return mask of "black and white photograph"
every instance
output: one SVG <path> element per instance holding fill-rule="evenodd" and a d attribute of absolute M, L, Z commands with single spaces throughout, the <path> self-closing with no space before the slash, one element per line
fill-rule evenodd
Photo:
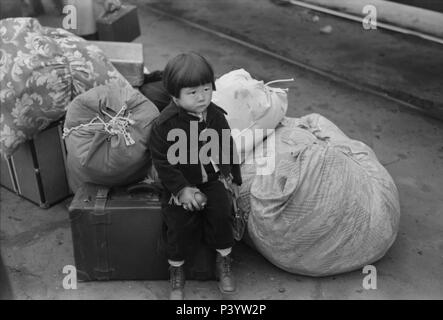
<path fill-rule="evenodd" d="M 443 300 L 443 0 L 0 0 L 0 300 L 106 300 L 179 301 L 166 308 L 171 316 L 205 318 L 273 317 L 276 301 L 311 300 Z"/>

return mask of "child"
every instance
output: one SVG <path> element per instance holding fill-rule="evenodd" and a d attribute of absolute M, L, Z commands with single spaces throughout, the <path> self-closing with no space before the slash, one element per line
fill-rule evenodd
<path fill-rule="evenodd" d="M 154 123 L 150 140 L 150 146 L 154 165 L 166 191 L 162 200 L 162 212 L 165 229 L 164 235 L 170 268 L 171 286 L 171 299 L 183 299 L 185 279 L 183 265 L 185 261 L 185 249 L 195 241 L 200 241 L 203 235 L 206 244 L 217 251 L 216 270 L 220 290 L 225 293 L 232 293 L 237 289 L 231 269 L 231 249 L 234 244 L 232 225 L 231 202 L 223 180 L 231 179 L 236 190 L 242 181 L 234 143 L 229 133 L 229 126 L 225 118 L 225 111 L 211 102 L 212 93 L 215 88 L 213 69 L 206 59 L 195 53 L 181 54 L 169 61 L 164 71 L 163 78 L 164 87 L 172 97 L 172 101 L 161 113 Z M 186 134 L 186 141 L 184 145 L 187 157 L 174 164 L 168 157 L 168 151 L 175 143 L 167 134 L 182 129 Z M 206 143 L 198 138 L 207 129 L 214 129 L 220 142 L 218 150 L 208 155 L 210 160 L 202 160 L 199 155 L 196 161 L 191 161 Z M 199 191 L 207 197 L 206 203 L 199 202 L 195 195 Z M 228 130 L 228 143 L 222 144 L 223 129 Z M 198 136 L 193 135 L 192 127 L 198 129 Z M 229 152 L 228 162 L 224 160 Z"/>

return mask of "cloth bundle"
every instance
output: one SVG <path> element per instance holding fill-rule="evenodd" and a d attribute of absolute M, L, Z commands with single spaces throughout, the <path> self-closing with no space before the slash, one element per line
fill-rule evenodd
<path fill-rule="evenodd" d="M 215 83 L 217 90 L 214 92 L 212 101 L 227 112 L 227 120 L 232 130 L 232 135 L 241 159 L 245 159 L 249 156 L 255 145 L 263 140 L 279 123 L 285 116 L 288 104 L 287 93 L 284 89 L 269 87 L 270 83 L 266 84 L 262 81 L 253 79 L 249 73 L 243 69 L 239 69 L 230 72 L 217 79 Z M 286 79 L 272 82 L 288 81 Z"/>
<path fill-rule="evenodd" d="M 0 101 L 1 105 L 0 128 L 0 152 L 5 155 L 11 155 L 23 141 L 33 138 L 36 134 L 44 129 L 52 122 L 62 118 L 65 114 L 65 108 L 74 97 L 96 86 L 117 82 L 121 86 L 130 86 L 127 82 L 97 47 L 89 44 L 84 40 L 62 29 L 43 27 L 34 18 L 10 18 L 0 20 Z"/>
<path fill-rule="evenodd" d="M 68 181 L 73 192 L 84 182 L 88 182 L 108 186 L 125 185 L 138 182 L 146 178 L 151 167 L 151 159 L 148 147 L 148 141 L 153 120 L 159 115 L 158 108 L 138 91 L 129 86 L 121 87 L 114 83 L 109 85 L 96 87 L 76 97 L 69 105 L 67 109 L 64 131 L 64 136 L 68 153 L 67 160 Z"/>
<path fill-rule="evenodd" d="M 264 175 L 257 174 L 256 163 L 242 165 L 243 182 L 239 203 L 247 215 L 249 237 L 256 249 L 275 265 L 289 272 L 312 276 L 326 276 L 358 269 L 381 258 L 392 245 L 398 232 L 400 213 L 400 208 L 397 188 L 388 172 L 378 161 L 373 151 L 364 143 L 348 138 L 340 129 L 327 119 L 317 114 L 312 114 L 299 118 L 285 118 L 272 136 L 255 149 L 273 149 L 275 168 L 272 174 Z"/>

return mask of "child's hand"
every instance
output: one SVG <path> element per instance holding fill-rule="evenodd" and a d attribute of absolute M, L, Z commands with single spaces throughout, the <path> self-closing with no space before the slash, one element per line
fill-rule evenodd
<path fill-rule="evenodd" d="M 192 187 L 185 187 L 180 193 L 178 200 L 182 205 L 185 210 L 192 211 L 197 210 L 201 210 L 204 208 L 203 207 L 199 205 L 194 196 L 196 192 L 201 192 L 198 188 Z"/>
<path fill-rule="evenodd" d="M 207 198 L 205 194 L 199 191 L 194 194 L 194 198 L 199 205 L 202 210 L 206 205 L 208 199 Z"/>

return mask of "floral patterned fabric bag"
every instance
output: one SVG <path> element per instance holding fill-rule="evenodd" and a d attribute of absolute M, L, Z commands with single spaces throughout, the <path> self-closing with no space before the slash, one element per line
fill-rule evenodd
<path fill-rule="evenodd" d="M 10 18 L 0 20 L 0 101 L 1 105 L 0 126 L 0 152 L 5 155 L 11 155 L 21 143 L 33 138 L 36 134 L 44 129 L 52 122 L 62 118 L 65 114 L 65 108 L 74 97 L 96 86 L 113 82 L 118 82 L 123 86 L 129 85 L 97 47 L 65 30 L 57 28 L 42 27 L 36 19 L 30 18 Z"/>

